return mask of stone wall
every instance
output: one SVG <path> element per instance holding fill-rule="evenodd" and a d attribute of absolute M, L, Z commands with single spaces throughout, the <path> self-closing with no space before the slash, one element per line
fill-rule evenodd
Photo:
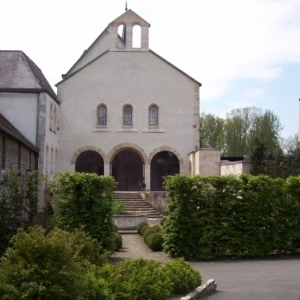
<path fill-rule="evenodd" d="M 151 191 L 147 191 L 145 192 L 140 192 L 140 194 L 147 203 L 149 204 L 160 213 L 164 215 L 165 214 L 167 213 L 166 208 L 167 207 L 169 203 L 169 199 L 166 191 L 159 191 L 155 192 Z"/>

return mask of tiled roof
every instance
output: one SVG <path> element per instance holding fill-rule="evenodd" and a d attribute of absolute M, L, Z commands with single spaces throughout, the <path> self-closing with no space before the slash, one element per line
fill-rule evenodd
<path fill-rule="evenodd" d="M 23 90 L 31 90 L 37 92 L 45 92 L 49 94 L 53 99 L 57 101 L 56 95 L 49 83 L 42 72 L 39 68 L 26 54 L 21 51 L 4 50 L 0 50 L 0 91 L 11 91 L 11 92 Z"/>
<path fill-rule="evenodd" d="M 0 130 L 2 130 L 11 136 L 15 138 L 37 153 L 38 153 L 38 148 L 36 147 L 23 136 L 2 114 L 0 114 Z"/>

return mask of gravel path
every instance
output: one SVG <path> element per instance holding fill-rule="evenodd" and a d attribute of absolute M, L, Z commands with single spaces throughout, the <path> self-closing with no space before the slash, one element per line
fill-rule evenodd
<path fill-rule="evenodd" d="M 172 260 L 166 253 L 162 252 L 153 251 L 147 247 L 143 240 L 143 237 L 137 234 L 122 234 L 123 243 L 123 247 L 117 252 L 112 256 L 113 260 L 119 261 L 132 258 L 134 259 L 139 258 L 143 258 L 157 261 L 163 263 Z"/>
<path fill-rule="evenodd" d="M 141 258 L 153 260 L 163 263 L 172 260 L 166 253 L 157 251 L 153 251 L 149 249 L 143 240 L 143 237 L 138 234 L 121 234 L 123 242 L 123 247 L 111 257 L 115 261 L 119 261 L 132 258 L 132 259 Z M 147 219 L 150 226 L 158 225 L 161 219 Z"/>

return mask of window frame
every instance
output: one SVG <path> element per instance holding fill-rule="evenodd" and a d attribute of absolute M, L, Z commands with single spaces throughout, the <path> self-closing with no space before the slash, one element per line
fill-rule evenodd
<path fill-rule="evenodd" d="M 132 106 L 127 104 L 123 108 L 123 126 L 128 127 L 132 127 L 133 125 L 133 110 Z M 127 114 L 126 110 L 129 109 L 130 109 L 130 114 Z M 131 122 L 128 122 L 129 121 Z"/>
<path fill-rule="evenodd" d="M 97 112 L 97 126 L 102 127 L 107 127 L 107 118 L 108 114 L 107 113 L 107 109 L 106 105 L 102 104 L 101 103 L 98 107 Z M 103 116 L 100 116 L 100 110 L 103 109 L 106 111 L 102 112 Z M 104 122 L 100 122 L 101 118 L 102 118 Z"/>
<path fill-rule="evenodd" d="M 159 109 L 157 105 L 152 104 L 152 105 L 149 106 L 149 110 L 148 123 L 149 127 L 155 126 L 159 126 Z M 154 113 L 150 111 L 152 110 L 155 109 Z M 153 123 L 153 119 L 154 121 L 156 123 Z"/>

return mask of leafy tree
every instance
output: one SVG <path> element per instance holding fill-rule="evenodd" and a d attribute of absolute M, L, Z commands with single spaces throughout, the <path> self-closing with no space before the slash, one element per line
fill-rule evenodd
<path fill-rule="evenodd" d="M 279 148 L 279 134 L 282 128 L 279 118 L 274 113 L 269 110 L 263 112 L 261 109 L 253 107 L 248 107 L 246 108 L 232 110 L 227 116 L 225 123 L 226 154 L 226 156 L 242 156 L 250 153 L 254 145 L 254 141 L 258 138 L 266 147 L 270 151 L 274 151 Z"/>
<path fill-rule="evenodd" d="M 279 148 L 279 134 L 282 128 L 279 118 L 274 113 L 269 110 L 262 111 L 262 109 L 254 107 L 248 107 L 231 110 L 224 119 L 217 117 L 211 114 L 202 113 L 200 117 L 200 148 L 220 148 L 223 156 L 238 156 L 249 155 L 254 146 L 255 139 L 259 139 L 263 143 L 268 150 L 272 152 Z"/>
<path fill-rule="evenodd" d="M 223 119 L 212 114 L 207 114 L 203 112 L 200 116 L 200 148 L 218 148 L 222 149 L 224 148 L 224 144 L 223 142 L 224 138 L 223 134 L 224 126 L 224 119 Z"/>

